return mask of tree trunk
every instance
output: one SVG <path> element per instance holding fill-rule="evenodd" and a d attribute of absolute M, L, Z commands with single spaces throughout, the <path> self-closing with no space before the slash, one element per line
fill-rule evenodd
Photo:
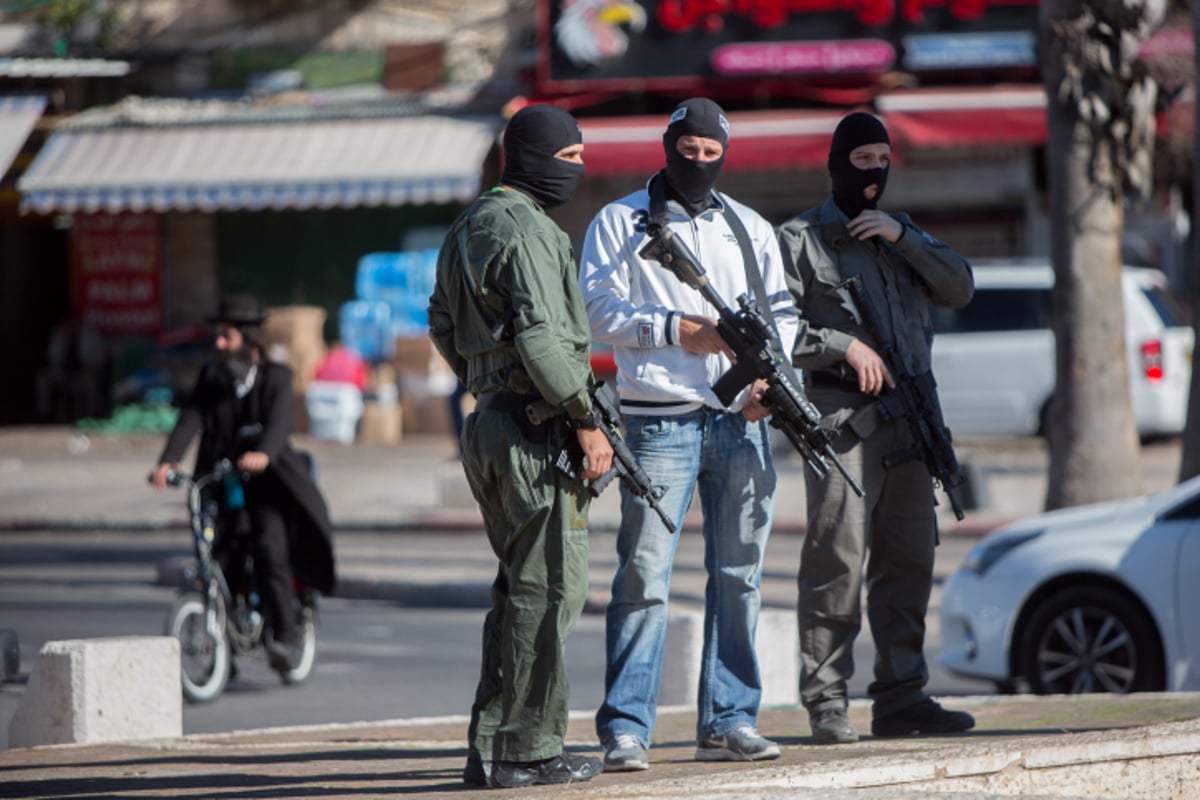
<path fill-rule="evenodd" d="M 1131 406 L 1121 287 L 1120 235 L 1122 226 L 1126 161 L 1113 140 L 1121 135 L 1097 120 L 1112 120 L 1119 108 L 1109 77 L 1095 67 L 1096 23 L 1088 2 L 1044 0 L 1041 7 L 1042 71 L 1047 91 L 1048 144 L 1047 149 L 1051 247 L 1055 276 L 1053 298 L 1057 381 L 1049 416 L 1048 434 L 1050 457 L 1046 509 L 1052 509 L 1141 494 L 1144 490 L 1140 448 Z"/>
<path fill-rule="evenodd" d="M 1046 504 L 1047 510 L 1139 494 L 1144 491 L 1140 448 L 1131 406 L 1120 279 L 1121 264 L 1119 238 L 1123 217 L 1121 205 L 1088 179 L 1089 144 L 1087 131 L 1051 103 L 1049 111 L 1049 180 L 1055 286 L 1053 296 L 1057 385 L 1051 404 L 1049 432 L 1050 464 Z"/>
<path fill-rule="evenodd" d="M 1191 269 L 1188 273 L 1187 287 L 1190 300 L 1195 341 L 1200 345 L 1200 277 L 1196 276 L 1195 271 L 1200 263 L 1200 222 L 1197 218 L 1200 207 L 1200 137 L 1193 142 L 1192 177 L 1191 262 Z M 1196 369 L 1193 361 L 1186 425 L 1182 439 L 1182 456 L 1178 479 L 1182 482 L 1200 473 L 1200 369 Z M 1196 66 L 1194 86 L 1200 86 L 1200 49 L 1195 46 L 1200 40 L 1200 2 L 1193 2 L 1192 7 L 1194 57 Z M 1194 102 L 1194 112 L 1195 130 L 1200 131 L 1200 102 Z"/>

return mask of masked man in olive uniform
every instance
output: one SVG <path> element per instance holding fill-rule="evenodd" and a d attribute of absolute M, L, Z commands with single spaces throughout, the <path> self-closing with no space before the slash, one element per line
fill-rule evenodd
<path fill-rule="evenodd" d="M 590 400 L 590 334 L 567 235 L 546 215 L 546 209 L 569 202 L 583 177 L 582 136 L 572 115 L 551 105 L 534 105 L 521 109 L 509 122 L 501 142 L 505 161 L 500 185 L 484 193 L 453 223 L 439 254 L 436 285 L 429 306 L 430 333 L 437 348 L 478 401 L 465 423 L 461 441 L 464 472 L 481 509 L 489 541 L 500 563 L 484 628 L 481 674 L 471 712 L 468 760 L 463 776 L 465 784 L 510 787 L 588 780 L 602 769 L 598 758 L 563 753 L 568 707 L 568 687 L 564 658 L 565 639 L 582 611 L 587 585 L 587 494 L 584 480 L 599 477 L 611 467 L 612 448 L 596 424 Z M 555 465 L 568 442 L 582 451 L 582 468 L 574 479 Z"/>
<path fill-rule="evenodd" d="M 258 574 L 265 615 L 274 634 L 266 646 L 272 667 L 283 672 L 294 668 L 300 659 L 302 641 L 294 604 L 293 576 L 321 592 L 331 593 L 335 582 L 331 527 L 326 504 L 313 478 L 308 460 L 289 443 L 295 413 L 291 369 L 265 359 L 265 341 L 261 325 L 265 318 L 254 296 L 235 294 L 222 297 L 218 313 L 208 320 L 216 326 L 216 358 L 204 365 L 161 455 L 150 481 L 157 489 L 165 486 L 168 473 L 179 468 L 179 463 L 194 437 L 201 436 L 195 464 L 195 474 L 208 473 L 220 459 L 230 459 L 241 472 L 250 476 L 241 492 L 255 546 L 255 569 Z M 227 514 L 238 504 L 227 496 L 218 498 Z M 216 543 L 218 558 L 224 549 L 221 538 Z"/>
<path fill-rule="evenodd" d="M 877 117 L 862 112 L 847 115 L 835 129 L 828 160 L 833 193 L 822 206 L 809 210 L 780 226 L 781 248 L 790 287 L 800 311 L 801 327 L 794 351 L 794 365 L 807 371 L 808 395 L 830 425 L 841 429 L 834 449 L 866 491 L 860 500 L 836 470 L 824 481 L 806 473 L 808 528 L 799 569 L 799 625 L 801 641 L 801 696 L 809 715 L 815 743 L 853 742 L 859 737 L 846 715 L 848 681 L 853 672 L 852 646 L 861 626 L 860 595 L 866 577 L 867 611 L 877 654 L 868 693 L 872 702 L 872 733 L 877 736 L 957 732 L 971 728 L 975 720 L 965 712 L 945 710 L 923 692 L 929 674 L 922 650 L 937 538 L 933 481 L 921 460 L 912 460 L 884 469 L 884 459 L 913 445 L 905 418 L 884 419 L 874 412 L 877 396 L 896 386 L 880 354 L 888 343 L 873 341 L 842 282 L 856 275 L 908 369 L 917 376 L 930 370 L 932 333 L 929 305 L 960 307 L 970 302 L 975 284 L 969 264 L 946 245 L 919 229 L 905 213 L 889 214 L 875 208 L 885 188 L 891 161 L 889 134 Z"/>

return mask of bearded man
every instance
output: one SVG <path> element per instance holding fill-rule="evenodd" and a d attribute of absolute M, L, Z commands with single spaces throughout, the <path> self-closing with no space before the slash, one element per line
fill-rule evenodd
<path fill-rule="evenodd" d="M 309 460 L 290 445 L 295 404 L 292 388 L 292 371 L 285 365 L 267 361 L 262 326 L 265 316 L 254 296 L 234 294 L 221 298 L 218 313 L 207 320 L 215 326 L 215 357 L 204 365 L 149 480 L 156 489 L 166 487 L 168 473 L 179 470 L 182 457 L 197 434 L 201 437 L 193 473 L 200 475 L 211 471 L 220 460 L 229 459 L 238 470 L 213 491 L 220 508 L 221 526 L 213 553 L 220 560 L 226 554 L 229 537 L 240 534 L 253 537 L 255 565 L 265 618 L 272 634 L 266 645 L 271 666 L 282 673 L 296 668 L 302 654 L 302 636 L 295 604 L 294 578 L 322 593 L 331 593 L 335 584 L 332 530 L 326 504 L 315 482 Z"/>

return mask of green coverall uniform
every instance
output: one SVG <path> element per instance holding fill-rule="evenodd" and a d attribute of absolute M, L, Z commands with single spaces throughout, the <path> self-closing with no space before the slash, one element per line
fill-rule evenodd
<path fill-rule="evenodd" d="M 780 241 L 789 286 L 800 311 L 801 325 L 793 355 L 794 366 L 808 371 L 808 395 L 828 423 L 843 429 L 833 447 L 867 493 L 859 499 L 837 470 L 823 481 L 806 471 L 808 530 L 802 551 L 799 578 L 799 625 L 801 641 L 801 700 L 810 713 L 847 709 L 847 682 L 853 672 L 853 643 L 861 627 L 861 592 L 865 570 L 868 618 L 876 648 L 875 679 L 867 688 L 877 718 L 922 702 L 929 672 L 922 651 L 937 537 L 933 482 L 923 463 L 917 459 L 884 470 L 882 458 L 912 446 L 905 419 L 881 420 L 867 411 L 847 426 L 854 413 L 875 403 L 875 396 L 859 392 L 855 373 L 844 358 L 855 337 L 881 354 L 884 344 L 873 340 L 856 317 L 841 282 L 856 275 L 910 370 L 919 375 L 931 369 L 932 328 L 929 304 L 956 308 L 969 302 L 975 285 L 969 264 L 952 249 L 922 231 L 905 213 L 891 214 L 905 229 L 895 245 L 877 237 L 862 241 L 846 232 L 847 218 L 831 198 L 780 227 Z"/>
<path fill-rule="evenodd" d="M 481 510 L 489 541 L 500 563 L 483 632 L 482 665 L 468 733 L 471 755 L 485 761 L 533 762 L 561 755 L 568 717 L 568 686 L 564 658 L 564 642 L 582 610 L 587 586 L 587 514 L 589 499 L 583 479 L 571 479 L 554 465 L 571 432 L 562 415 L 533 427 L 518 408 L 497 408 L 489 398 L 538 395 L 550 409 L 580 420 L 590 413 L 590 334 L 568 237 L 525 193 L 497 187 L 483 194 L 456 219 L 441 249 L 429 312 L 430 333 L 437 348 L 479 402 L 465 422 L 461 441 L 465 474 Z"/>

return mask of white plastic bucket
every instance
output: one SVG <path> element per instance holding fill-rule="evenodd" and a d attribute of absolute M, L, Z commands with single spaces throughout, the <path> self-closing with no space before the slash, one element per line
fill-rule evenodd
<path fill-rule="evenodd" d="M 314 381 L 307 386 L 305 398 L 309 421 L 309 434 L 317 438 L 334 440 L 349 444 L 355 440 L 358 423 L 363 413 L 364 405 L 361 391 L 355 385 L 326 381 Z"/>

